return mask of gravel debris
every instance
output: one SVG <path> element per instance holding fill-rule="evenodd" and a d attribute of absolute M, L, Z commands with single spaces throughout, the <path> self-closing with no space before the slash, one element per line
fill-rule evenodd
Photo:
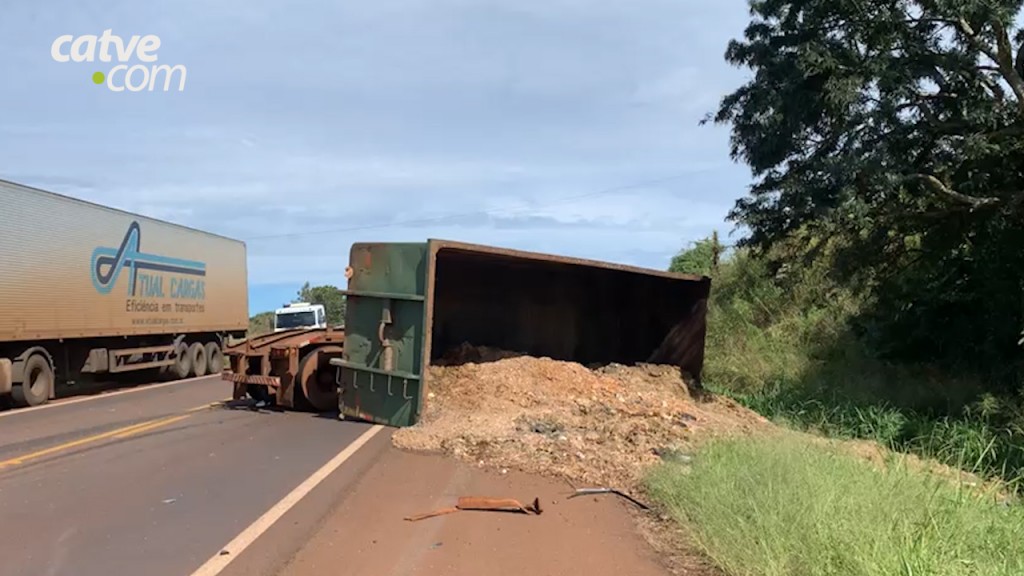
<path fill-rule="evenodd" d="M 665 458 L 686 461 L 696 444 L 705 439 L 730 434 L 747 434 L 770 427 L 766 419 L 730 400 L 693 394 L 677 367 L 640 364 L 635 366 L 611 365 L 591 369 L 576 363 L 527 356 L 511 352 L 465 345 L 446 353 L 442 360 L 429 368 L 430 396 L 420 423 L 397 431 L 392 438 L 397 447 L 409 450 L 443 453 L 498 470 L 511 468 L 565 479 L 576 485 L 605 486 L 637 491 L 649 467 Z"/>

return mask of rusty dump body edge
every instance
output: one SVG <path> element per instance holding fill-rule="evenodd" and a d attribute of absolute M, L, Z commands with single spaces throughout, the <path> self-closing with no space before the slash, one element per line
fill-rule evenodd
<path fill-rule="evenodd" d="M 710 279 L 612 263 L 448 241 L 430 242 L 433 274 L 428 277 L 428 293 L 433 282 L 433 297 L 427 299 L 427 325 L 431 328 L 427 343 L 431 362 L 463 342 L 586 364 L 647 363 L 679 365 L 691 378 L 700 378 L 703 365 L 706 305 L 710 289 Z"/>
<path fill-rule="evenodd" d="M 360 243 L 353 245 L 350 260 L 345 356 L 329 363 L 340 368 L 342 414 L 396 426 L 414 425 L 422 412 L 429 385 L 429 365 L 438 362 L 446 352 L 465 343 L 589 365 L 651 363 L 676 365 L 692 379 L 700 380 L 703 364 L 707 298 L 711 289 L 709 277 L 683 275 L 616 264 L 443 240 L 430 240 L 425 243 Z"/>

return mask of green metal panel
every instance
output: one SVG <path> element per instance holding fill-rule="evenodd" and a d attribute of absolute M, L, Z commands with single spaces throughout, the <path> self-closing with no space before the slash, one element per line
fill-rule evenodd
<path fill-rule="evenodd" d="M 350 257 L 351 274 L 348 286 L 345 324 L 346 340 L 344 358 L 330 361 L 337 368 L 340 386 L 339 408 L 343 416 L 399 427 L 414 424 L 420 416 L 425 329 L 425 299 L 428 271 L 428 245 L 424 243 L 357 243 L 352 246 Z"/>

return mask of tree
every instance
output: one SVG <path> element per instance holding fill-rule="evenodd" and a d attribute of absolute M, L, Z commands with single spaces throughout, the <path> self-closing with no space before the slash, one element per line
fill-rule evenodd
<path fill-rule="evenodd" d="M 670 272 L 712 276 L 717 275 L 718 266 L 723 249 L 718 240 L 718 234 L 715 230 L 710 237 L 693 242 L 690 247 L 682 250 L 672 258 L 669 268 Z"/>
<path fill-rule="evenodd" d="M 747 28 L 744 41 L 731 41 L 725 56 L 730 63 L 753 68 L 755 78 L 723 99 L 714 120 L 732 123 L 732 155 L 750 165 L 758 179 L 749 198 L 739 200 L 732 215 L 752 227 L 752 244 L 769 242 L 825 216 L 837 218 L 853 204 L 887 221 L 908 211 L 928 220 L 963 212 L 1020 212 L 1024 198 L 1024 80 L 1018 71 L 1024 63 L 1015 62 L 1008 31 L 1022 1 L 952 1 L 757 0 L 752 3 L 753 22 Z"/>
<path fill-rule="evenodd" d="M 793 237 L 806 238 L 810 253 L 827 244 L 837 277 L 862 287 L 876 297 L 877 309 L 865 317 L 864 333 L 884 334 L 893 353 L 935 358 L 954 356 L 988 363 L 1014 351 L 1024 312 L 1021 295 L 1024 231 L 1024 49 L 1013 50 L 1012 29 L 1023 0 L 753 0 L 744 39 L 730 42 L 725 57 L 730 64 L 752 68 L 752 79 L 722 99 L 713 121 L 731 124 L 731 155 L 749 165 L 756 179 L 748 196 L 738 201 L 729 216 L 752 232 L 740 243 L 761 250 Z"/>
<path fill-rule="evenodd" d="M 768 242 L 858 202 L 875 215 L 890 216 L 908 208 L 920 215 L 940 216 L 963 211 L 1019 212 L 1024 202 L 1024 87 L 1022 49 L 1015 64 L 1008 31 L 1022 1 L 953 1 L 755 0 L 751 6 L 754 19 L 745 32 L 746 41 L 731 41 L 726 54 L 728 62 L 754 69 L 755 78 L 723 99 L 714 121 L 732 123 L 732 156 L 749 164 L 758 179 L 750 197 L 739 201 L 732 215 L 752 227 L 752 243 Z"/>
<path fill-rule="evenodd" d="M 333 325 L 339 325 L 344 324 L 346 301 L 345 297 L 337 287 L 330 285 L 312 286 L 307 281 L 300 289 L 297 294 L 296 302 L 307 302 L 313 304 L 323 305 L 325 308 L 328 324 Z"/>

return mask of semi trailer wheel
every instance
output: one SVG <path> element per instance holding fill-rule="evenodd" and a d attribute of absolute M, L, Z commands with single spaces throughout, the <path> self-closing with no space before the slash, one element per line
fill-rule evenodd
<path fill-rule="evenodd" d="M 42 354 L 34 354 L 26 362 L 24 368 L 24 381 L 20 384 L 15 384 L 12 388 L 12 396 L 15 403 L 20 406 L 37 406 L 47 402 L 54 382 L 54 374 L 49 362 Z"/>
<path fill-rule="evenodd" d="M 207 369 L 209 374 L 219 374 L 222 372 L 224 365 L 224 359 L 223 352 L 219 344 L 215 342 L 211 342 L 206 344 L 205 348 L 207 360 Z"/>
<path fill-rule="evenodd" d="M 189 347 L 189 354 L 191 362 L 191 375 L 194 377 L 201 377 L 206 375 L 207 371 L 207 361 L 206 348 L 202 343 L 196 342 Z"/>
<path fill-rule="evenodd" d="M 175 364 L 170 367 L 169 373 L 176 379 L 183 379 L 188 377 L 191 370 L 191 358 L 189 346 L 181 341 L 177 346 L 175 351 L 177 360 Z"/>
<path fill-rule="evenodd" d="M 326 346 L 311 351 L 300 361 L 297 374 L 297 384 L 296 393 L 301 392 L 303 408 L 309 408 L 318 412 L 326 412 L 338 409 L 338 389 L 335 381 L 334 370 L 327 364 L 327 360 L 333 355 L 339 355 L 343 352 L 343 348 L 338 346 Z"/>

